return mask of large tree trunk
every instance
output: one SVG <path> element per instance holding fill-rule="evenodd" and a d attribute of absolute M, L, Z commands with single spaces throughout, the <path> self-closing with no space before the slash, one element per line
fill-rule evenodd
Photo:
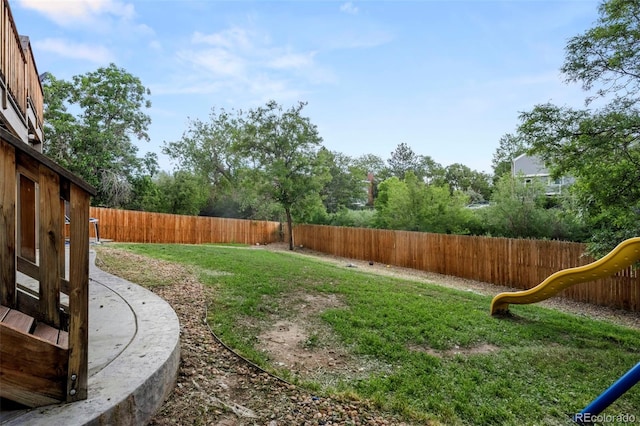
<path fill-rule="evenodd" d="M 291 212 L 289 208 L 285 208 L 286 217 L 287 221 L 288 232 L 289 242 L 289 250 L 293 250 L 294 249 L 293 240 L 292 221 Z"/>

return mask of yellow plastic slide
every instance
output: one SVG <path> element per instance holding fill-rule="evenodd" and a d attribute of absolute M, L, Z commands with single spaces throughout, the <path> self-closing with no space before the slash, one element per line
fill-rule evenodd
<path fill-rule="evenodd" d="M 626 268 L 640 259 L 640 236 L 623 241 L 604 257 L 590 264 L 559 271 L 551 275 L 538 285 L 530 289 L 524 291 L 500 293 L 493 298 L 491 305 L 491 315 L 507 313 L 509 304 L 527 304 L 536 303 L 549 298 L 563 290 L 574 285 L 610 276 L 621 270 Z"/>

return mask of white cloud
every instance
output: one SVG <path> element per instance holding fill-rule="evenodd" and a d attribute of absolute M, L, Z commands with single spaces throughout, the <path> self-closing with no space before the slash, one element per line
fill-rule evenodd
<path fill-rule="evenodd" d="M 149 36 L 153 36 L 155 35 L 155 31 L 149 26 L 145 24 L 138 24 L 134 26 L 136 34 L 144 35 Z"/>
<path fill-rule="evenodd" d="M 351 1 L 345 3 L 340 6 L 340 10 L 345 13 L 356 15 L 359 11 L 358 7 L 356 7 Z"/>
<path fill-rule="evenodd" d="M 252 29 L 235 26 L 213 33 L 194 32 L 190 37 L 191 45 L 175 53 L 184 70 L 189 69 L 190 82 L 183 80 L 174 87 L 161 89 L 161 93 L 178 91 L 182 93 L 210 93 L 228 90 L 234 93 L 251 94 L 252 98 L 261 102 L 267 99 L 291 100 L 309 91 L 311 86 L 328 82 L 334 78 L 330 72 L 324 72 L 327 76 L 323 78 L 323 70 L 315 62 L 316 51 L 297 51 L 293 47 L 275 44 L 268 35 Z"/>
<path fill-rule="evenodd" d="M 126 3 L 116 0 L 71 0 L 63 1 L 41 0 L 20 0 L 20 5 L 25 8 L 35 10 L 41 13 L 60 25 L 90 24 L 96 20 L 99 16 L 106 15 L 110 15 L 120 19 L 129 20 L 133 19 L 136 11 L 132 3 Z"/>
<path fill-rule="evenodd" d="M 235 74 L 269 68 L 281 70 L 296 70 L 313 67 L 316 52 L 296 52 L 290 47 L 273 46 L 268 36 L 262 36 L 256 32 L 234 27 L 216 33 L 206 34 L 195 32 L 191 38 L 193 49 L 180 51 L 179 56 L 182 60 L 186 60 L 220 74 Z M 206 45 L 211 46 L 200 50 L 198 45 Z"/>
<path fill-rule="evenodd" d="M 204 34 L 199 32 L 195 32 L 192 37 L 192 42 L 195 44 L 206 44 L 228 49 L 251 49 L 253 44 L 250 38 L 256 36 L 241 28 L 235 27 L 217 33 L 209 34 Z"/>
<path fill-rule="evenodd" d="M 154 40 L 149 43 L 149 47 L 153 50 L 159 52 L 163 51 L 163 46 L 161 42 L 157 40 Z"/>
<path fill-rule="evenodd" d="M 291 101 L 301 100 L 307 91 L 303 89 L 294 87 L 289 81 L 270 77 L 264 75 L 260 75 L 250 81 L 247 88 L 256 97 L 255 102 L 257 104 L 263 103 L 272 99 L 282 102 L 286 100 Z"/>
<path fill-rule="evenodd" d="M 245 72 L 246 60 L 236 55 L 231 51 L 219 48 L 210 48 L 212 49 L 184 51 L 178 53 L 178 58 L 182 60 L 217 76 L 241 76 Z"/>
<path fill-rule="evenodd" d="M 273 68 L 278 69 L 294 69 L 309 68 L 314 64 L 314 60 L 315 52 L 310 52 L 302 54 L 289 53 L 285 53 L 281 55 L 276 56 L 267 62 L 267 65 Z"/>
<path fill-rule="evenodd" d="M 114 56 L 106 47 L 70 42 L 62 39 L 48 38 L 47 39 L 35 41 L 33 44 L 36 49 L 53 53 L 60 56 L 68 58 L 85 60 L 97 63 L 107 63 L 113 61 Z"/>

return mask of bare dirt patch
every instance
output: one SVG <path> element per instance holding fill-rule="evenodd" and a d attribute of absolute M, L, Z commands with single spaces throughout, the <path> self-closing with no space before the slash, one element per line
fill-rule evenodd
<path fill-rule="evenodd" d="M 285 369 L 294 376 L 304 381 L 312 381 L 325 385 L 332 385 L 337 380 L 363 377 L 375 371 L 387 371 L 388 366 L 369 359 L 354 356 L 342 346 L 330 328 L 320 317 L 323 312 L 330 309 L 346 307 L 336 294 L 292 294 L 280 302 L 281 311 L 291 312 L 291 318 L 284 319 L 274 316 L 258 336 L 257 348 L 266 352 L 276 369 Z"/>
<path fill-rule="evenodd" d="M 286 309 L 295 313 L 294 319 L 278 320 L 258 336 L 259 343 L 257 347 L 268 353 L 276 366 L 286 368 L 295 374 L 309 374 L 319 370 L 335 368 L 345 368 L 348 357 L 345 351 L 338 347 L 330 344 L 330 332 L 326 326 L 320 322 L 318 315 L 327 309 L 340 307 L 344 306 L 335 295 L 302 294 L 289 296 Z"/>

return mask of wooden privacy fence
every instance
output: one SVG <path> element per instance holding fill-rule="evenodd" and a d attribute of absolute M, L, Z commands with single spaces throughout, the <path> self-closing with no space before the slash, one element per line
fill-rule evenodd
<path fill-rule="evenodd" d="M 314 225 L 299 225 L 294 228 L 295 244 L 314 250 L 343 257 L 371 261 L 405 267 L 523 289 L 534 287 L 550 275 L 560 270 L 589 263 L 594 260 L 584 256 L 585 245 L 568 242 L 479 237 L 359 228 L 350 228 Z M 628 268 L 611 277 L 574 286 L 563 291 L 560 296 L 574 300 L 632 311 L 640 313 L 640 279 L 636 270 Z"/>
<path fill-rule="evenodd" d="M 533 287 L 558 270 L 589 264 L 593 259 L 583 256 L 586 247 L 582 244 L 568 242 L 479 237 L 359 228 L 336 227 L 317 225 L 296 225 L 294 229 L 295 244 L 317 251 L 344 257 L 371 261 L 524 289 Z M 282 241 L 283 228 L 279 222 L 257 221 L 164 214 L 91 207 L 90 216 L 99 219 L 100 238 L 122 242 L 195 244 L 218 243 L 264 244 Z M 628 268 L 611 277 L 574 286 L 562 292 L 560 296 L 578 301 L 633 311 L 640 312 L 640 279 L 636 270 Z"/>
<path fill-rule="evenodd" d="M 223 243 L 263 244 L 281 241 L 281 227 L 279 222 L 258 221 L 220 218 L 177 215 L 91 207 L 90 216 L 99 220 L 99 226 L 100 238 L 120 242 L 184 244 Z"/>

